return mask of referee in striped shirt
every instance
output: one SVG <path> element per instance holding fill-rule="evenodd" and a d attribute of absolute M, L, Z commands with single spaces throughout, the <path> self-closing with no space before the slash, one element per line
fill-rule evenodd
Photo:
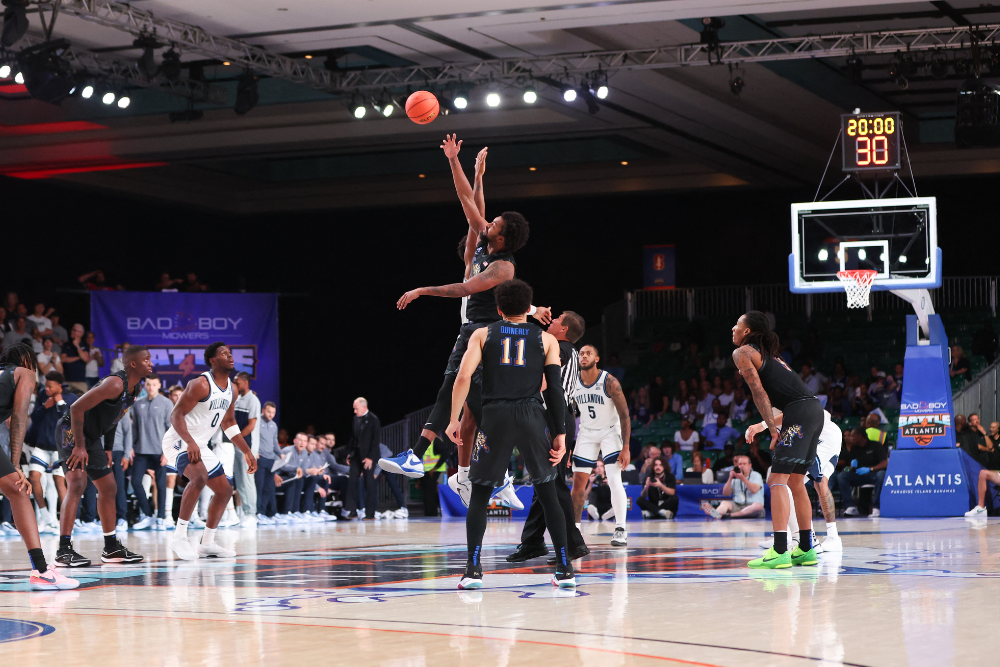
<path fill-rule="evenodd" d="M 579 374 L 579 355 L 574 345 L 585 333 L 585 321 L 580 315 L 572 311 L 564 311 L 560 316 L 552 321 L 547 331 L 557 339 L 560 349 L 561 379 L 567 407 L 566 424 L 566 453 L 559 467 L 560 473 L 556 479 L 556 489 L 559 502 L 565 515 L 570 560 L 575 560 L 590 553 L 576 524 L 581 517 L 575 517 L 571 492 L 565 482 L 565 476 L 575 443 L 576 419 L 571 395 Z M 545 520 L 541 505 L 534 497 L 522 533 L 521 543 L 515 551 L 507 557 L 507 562 L 521 562 L 548 554 L 544 541 Z"/>

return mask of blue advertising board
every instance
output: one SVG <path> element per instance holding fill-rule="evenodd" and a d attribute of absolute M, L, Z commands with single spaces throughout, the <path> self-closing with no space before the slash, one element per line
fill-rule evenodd
<path fill-rule="evenodd" d="M 899 426 L 896 449 L 949 449 L 955 447 L 956 441 L 952 418 L 954 413 L 949 372 L 949 353 L 948 340 L 939 315 L 930 315 L 928 319 L 930 341 L 919 341 L 918 336 L 918 323 L 915 315 L 907 315 L 907 341 L 900 408 Z"/>
<path fill-rule="evenodd" d="M 650 290 L 665 289 L 673 289 L 675 285 L 675 262 L 674 245 L 646 245 L 643 249 L 643 259 L 644 289 Z"/>
<path fill-rule="evenodd" d="M 880 515 L 890 517 L 961 516 L 975 504 L 980 465 L 960 448 L 926 450 L 898 449 L 891 453 L 880 496 Z"/>
<path fill-rule="evenodd" d="M 225 342 L 233 354 L 236 372 L 249 372 L 253 389 L 261 400 L 278 402 L 279 380 L 278 318 L 278 299 L 276 294 L 123 292 L 119 291 L 92 291 L 91 296 L 91 324 L 97 346 L 114 351 L 112 358 L 120 356 L 120 346 L 124 341 L 149 347 L 155 372 L 160 376 L 165 387 L 176 384 L 183 386 L 208 368 L 204 360 L 204 348 L 216 341 Z"/>

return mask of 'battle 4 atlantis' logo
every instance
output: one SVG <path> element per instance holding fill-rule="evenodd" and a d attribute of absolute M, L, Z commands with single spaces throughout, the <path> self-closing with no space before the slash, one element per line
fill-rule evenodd
<path fill-rule="evenodd" d="M 942 437 L 946 435 L 947 428 L 951 427 L 951 414 L 921 414 L 919 415 L 901 415 L 899 425 L 901 432 L 901 437 L 913 438 L 917 445 L 923 447 L 929 445 L 935 437 Z"/>
<path fill-rule="evenodd" d="M 164 387 L 174 384 L 186 385 L 187 381 L 209 369 L 204 360 L 205 346 L 148 346 L 154 370 L 163 380 Z M 228 345 L 234 359 L 234 373 L 247 372 L 254 380 L 257 376 L 256 371 L 258 358 L 256 345 Z"/>

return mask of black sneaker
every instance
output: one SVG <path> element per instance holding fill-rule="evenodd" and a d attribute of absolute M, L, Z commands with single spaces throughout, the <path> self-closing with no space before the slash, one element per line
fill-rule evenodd
<path fill-rule="evenodd" d="M 522 543 L 518 545 L 517 549 L 512 553 L 506 557 L 507 562 L 517 563 L 547 555 L 549 553 L 547 549 L 544 545 L 531 546 Z"/>
<path fill-rule="evenodd" d="M 130 551 L 118 540 L 116 540 L 116 546 L 111 549 L 105 548 L 102 553 L 102 562 L 107 563 L 127 564 L 136 563 L 143 561 L 143 556 Z"/>
<path fill-rule="evenodd" d="M 71 543 L 69 546 L 58 548 L 55 563 L 59 567 L 87 567 L 91 565 L 91 560 L 83 557 L 74 550 Z"/>
<path fill-rule="evenodd" d="M 552 585 L 561 588 L 575 588 L 576 586 L 575 574 L 571 565 L 567 567 L 559 566 L 557 567 L 552 579 Z"/>
<path fill-rule="evenodd" d="M 590 554 L 591 553 L 588 547 L 584 544 L 579 546 L 570 553 L 569 560 L 571 561 L 576 560 Z M 552 556 L 546 561 L 550 565 L 556 565 L 557 561 L 557 556 Z"/>
<path fill-rule="evenodd" d="M 458 586 L 459 590 L 467 590 L 480 589 L 482 586 L 483 574 L 481 566 L 474 566 L 468 562 L 466 570 Z"/>

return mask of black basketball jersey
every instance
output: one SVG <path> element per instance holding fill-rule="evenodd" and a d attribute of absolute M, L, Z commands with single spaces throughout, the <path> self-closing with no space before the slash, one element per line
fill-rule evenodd
<path fill-rule="evenodd" d="M 15 387 L 15 371 L 17 366 L 12 364 L 0 366 L 0 421 L 4 421 L 11 416 L 13 410 Z"/>
<path fill-rule="evenodd" d="M 504 320 L 489 325 L 482 353 L 482 403 L 500 400 L 514 400 L 530 398 L 540 399 L 542 379 L 544 375 L 545 355 L 541 328 L 533 323 L 514 323 Z"/>
<path fill-rule="evenodd" d="M 769 358 L 754 345 L 750 345 L 761 354 L 762 364 L 758 372 L 762 386 L 768 396 L 773 407 L 784 411 L 787 405 L 796 401 L 809 398 L 814 398 L 814 394 L 810 391 L 802 379 L 777 359 Z"/>
<path fill-rule="evenodd" d="M 118 423 L 127 413 L 134 403 L 141 390 L 141 384 L 137 383 L 133 392 L 129 394 L 127 372 L 123 370 L 103 378 L 102 382 L 106 382 L 112 377 L 119 377 L 123 383 L 122 392 L 114 398 L 105 400 L 85 412 L 83 431 L 87 442 L 94 442 L 114 429 Z M 70 418 L 70 414 L 68 410 L 63 420 L 68 426 Z"/>
<path fill-rule="evenodd" d="M 495 322 L 501 319 L 496 306 L 493 287 L 491 289 L 469 295 L 465 315 L 469 322 L 477 323 L 482 322 Z M 516 266 L 512 253 L 505 251 L 487 254 L 485 243 L 481 242 L 476 249 L 471 267 L 470 278 L 483 272 L 496 261 L 509 261 Z"/>

